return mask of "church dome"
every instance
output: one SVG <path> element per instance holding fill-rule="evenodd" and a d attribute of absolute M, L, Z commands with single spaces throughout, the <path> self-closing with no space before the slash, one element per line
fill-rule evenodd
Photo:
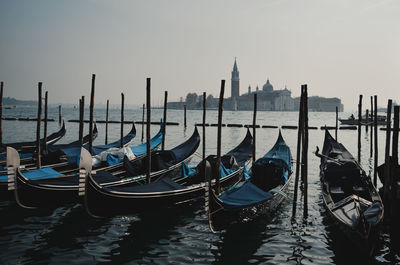
<path fill-rule="evenodd" d="M 273 91 L 273 87 L 271 83 L 270 84 L 269 79 L 267 79 L 267 81 L 263 86 L 263 91 L 269 92 Z"/>

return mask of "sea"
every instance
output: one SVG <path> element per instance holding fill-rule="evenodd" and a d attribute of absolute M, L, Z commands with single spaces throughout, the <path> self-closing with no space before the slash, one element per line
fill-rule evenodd
<path fill-rule="evenodd" d="M 235 225 L 220 233 L 211 233 L 202 201 L 183 207 L 150 210 L 146 213 L 118 216 L 110 218 L 96 219 L 89 216 L 81 204 L 69 204 L 53 209 L 23 209 L 13 201 L 0 202 L 0 264 L 228 264 L 400 264 L 399 254 L 390 248 L 390 237 L 383 226 L 375 245 L 375 250 L 371 255 L 353 245 L 327 214 L 322 201 L 319 173 L 319 160 L 313 153 L 318 145 L 321 150 L 325 133 L 321 126 L 335 126 L 335 112 L 309 112 L 309 125 L 318 128 L 309 130 L 308 171 L 308 200 L 309 216 L 303 220 L 303 198 L 301 194 L 298 202 L 297 215 L 292 219 L 293 182 L 290 189 L 289 197 L 275 212 L 244 224 Z M 180 123 L 166 127 L 166 149 L 175 147 L 192 135 L 196 123 L 202 123 L 202 111 L 187 110 L 187 126 L 184 127 L 184 110 L 168 110 L 167 121 Z M 3 120 L 3 142 L 11 142 L 35 140 L 36 121 L 13 121 Z M 257 125 L 298 125 L 298 112 L 261 112 L 257 113 Z M 256 134 L 256 156 L 261 157 L 272 147 L 278 136 L 278 128 L 258 128 Z M 68 106 L 62 109 L 63 118 L 66 122 L 66 134 L 58 143 L 67 143 L 78 139 L 78 124 L 66 121 L 79 118 L 78 107 Z M 222 127 L 222 155 L 239 144 L 246 134 L 247 128 Z M 361 133 L 361 165 L 366 172 L 373 175 L 373 159 L 370 155 L 371 130 L 363 127 Z M 250 111 L 223 111 L 223 123 L 251 124 L 254 114 Z M 357 130 L 339 130 L 337 138 L 357 158 Z M 36 106 L 18 106 L 3 111 L 3 117 L 36 117 Z M 206 154 L 216 154 L 217 144 L 217 127 L 206 127 Z M 296 158 L 297 130 L 281 129 L 282 134 L 291 150 L 294 164 Z M 56 120 L 47 124 L 49 134 L 59 129 L 57 106 L 49 106 L 49 117 Z M 142 108 L 125 109 L 125 120 L 142 121 Z M 378 130 L 379 164 L 383 163 L 386 132 Z M 120 124 L 109 124 L 109 142 L 120 138 Z M 105 124 L 97 123 L 99 134 L 93 144 L 105 144 Z M 206 123 L 217 123 L 218 110 L 207 110 Z M 120 108 L 111 108 L 109 114 L 110 120 L 120 121 Z M 160 121 L 163 115 L 163 109 L 152 109 L 152 121 Z M 132 144 L 142 143 L 142 125 L 136 123 L 137 135 Z M 95 120 L 105 120 L 105 108 L 95 108 Z M 194 167 L 199 161 L 202 153 L 201 144 L 191 162 Z M 151 125 L 151 136 L 159 131 L 159 125 Z M 124 131 L 129 132 L 131 124 L 124 124 Z M 339 113 L 341 118 L 347 118 L 351 113 Z M 89 112 L 87 108 L 84 114 L 87 120 Z M 85 135 L 89 126 L 85 124 Z M 378 188 L 383 185 L 378 181 Z"/>

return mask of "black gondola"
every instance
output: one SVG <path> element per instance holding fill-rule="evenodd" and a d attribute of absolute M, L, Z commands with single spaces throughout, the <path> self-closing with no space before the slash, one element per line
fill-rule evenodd
<path fill-rule="evenodd" d="M 221 194 L 217 194 L 209 180 L 208 187 L 209 192 L 206 195 L 206 210 L 208 214 L 209 224 L 211 231 L 215 232 L 225 229 L 232 224 L 250 221 L 263 214 L 269 213 L 275 209 L 285 198 L 291 178 L 291 156 L 290 149 L 286 144 L 280 132 L 278 138 L 272 149 L 261 158 L 255 162 L 247 178 L 237 185 Z"/>
<path fill-rule="evenodd" d="M 207 174 L 210 178 L 213 173 L 210 165 L 215 165 L 216 161 L 216 156 L 208 156 L 205 161 L 200 162 L 198 166 L 194 169 L 189 169 L 186 164 L 182 163 L 167 167 L 155 165 L 156 169 L 151 178 L 157 178 L 158 180 L 153 182 L 140 185 L 132 182 L 128 184 L 121 181 L 120 185 L 108 186 L 99 184 L 97 180 L 97 174 L 93 175 L 89 173 L 85 180 L 82 178 L 81 183 L 85 181 L 86 186 L 84 190 L 85 196 L 85 207 L 88 213 L 93 216 L 107 216 L 130 213 L 130 214 L 144 211 L 170 207 L 174 205 L 187 203 L 204 198 L 205 187 L 207 183 L 204 178 Z M 242 142 L 235 148 L 222 157 L 221 177 L 220 182 L 222 189 L 226 189 L 239 181 L 246 163 L 250 160 L 253 147 L 253 138 L 248 130 L 246 136 Z M 160 154 L 162 165 L 164 164 L 163 151 Z M 174 152 L 174 148 L 166 153 Z M 199 142 L 199 138 L 195 140 Z"/>
<path fill-rule="evenodd" d="M 51 168 L 44 168 L 26 172 L 21 171 L 21 169 L 16 170 L 15 183 L 15 190 L 14 194 L 17 202 L 20 206 L 28 208 L 33 207 L 40 207 L 53 206 L 78 201 L 79 175 L 79 171 L 77 170 L 63 174 Z M 117 173 L 125 172 L 125 166 L 123 162 L 118 162 L 107 167 L 97 168 L 97 170 L 101 170 L 105 173 L 101 176 L 99 174 L 99 182 L 110 184 L 120 179 L 106 172 L 108 171 Z M 146 143 L 136 146 L 128 147 L 138 153 L 138 156 L 131 161 L 132 162 L 144 159 L 146 157 L 145 150 Z M 162 137 L 162 129 L 160 129 L 159 133 L 151 139 L 151 146 L 152 150 L 156 149 L 161 143 Z"/>
<path fill-rule="evenodd" d="M 35 150 L 37 146 L 36 145 L 36 141 L 32 141 L 28 142 L 21 142 L 9 143 L 5 143 L 0 146 L 0 163 L 2 162 L 4 163 L 6 159 L 6 148 L 7 146 L 12 147 L 18 151 L 24 153 L 26 158 L 27 157 L 32 157 L 32 154 Z M 46 145 L 51 145 L 55 143 L 59 140 L 65 135 L 66 131 L 65 127 L 65 123 L 63 121 L 63 124 L 59 131 L 53 133 L 46 137 L 47 140 L 45 144 L 43 137 L 41 140 L 40 138 L 40 145 L 44 147 L 46 143 Z"/>
<path fill-rule="evenodd" d="M 379 223 L 382 221 L 384 210 L 381 198 L 379 194 L 369 178 L 359 164 L 343 145 L 335 140 L 326 129 L 322 154 L 318 154 L 318 147 L 315 154 L 321 158 L 320 171 L 320 177 L 322 188 L 322 195 L 325 206 L 329 214 L 334 219 L 349 238 L 361 248 L 368 248 L 370 247 Z"/>

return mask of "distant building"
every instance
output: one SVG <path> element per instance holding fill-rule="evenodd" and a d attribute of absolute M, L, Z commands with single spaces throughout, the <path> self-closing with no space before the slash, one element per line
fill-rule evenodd
<path fill-rule="evenodd" d="M 267 78 L 266 83 L 262 86 L 262 90 L 260 90 L 258 84 L 255 91 L 251 91 L 251 87 L 249 84 L 247 93 L 240 95 L 240 80 L 236 57 L 235 59 L 233 69 L 231 73 L 231 97 L 224 99 L 224 109 L 229 110 L 253 110 L 254 96 L 255 92 L 257 95 L 257 109 L 267 111 L 297 111 L 299 108 L 299 98 L 291 98 L 291 92 L 285 85 L 285 88 L 280 90 L 275 90 L 269 79 Z M 326 98 L 315 96 L 308 98 L 309 111 L 335 111 L 337 106 L 339 111 L 343 111 L 343 105 L 339 98 Z M 189 93 L 186 102 L 172 102 L 168 103 L 168 108 L 173 108 L 182 109 L 184 104 L 186 104 L 188 109 L 202 109 L 202 97 Z M 212 109 L 218 108 L 218 98 L 211 97 L 207 99 L 207 108 Z M 197 97 L 196 102 L 192 99 Z M 187 101 L 189 97 L 191 100 Z"/>

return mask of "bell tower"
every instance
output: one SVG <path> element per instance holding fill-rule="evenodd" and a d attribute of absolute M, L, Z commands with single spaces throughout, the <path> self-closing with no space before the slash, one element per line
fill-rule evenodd
<path fill-rule="evenodd" d="M 234 98 L 238 98 L 239 96 L 239 72 L 237 67 L 236 56 L 235 58 L 234 65 L 231 78 L 231 97 Z"/>

